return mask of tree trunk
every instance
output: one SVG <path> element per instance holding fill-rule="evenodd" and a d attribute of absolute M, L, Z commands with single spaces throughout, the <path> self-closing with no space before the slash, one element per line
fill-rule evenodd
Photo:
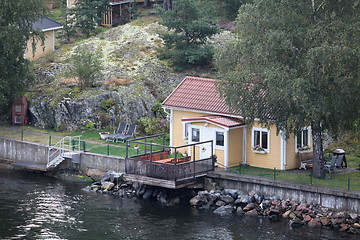
<path fill-rule="evenodd" d="M 320 124 L 314 124 L 310 127 L 312 127 L 313 150 L 313 170 L 312 175 L 317 178 L 323 178 L 325 177 L 324 166 L 323 147 L 322 140 L 322 133 L 321 129 Z"/>
<path fill-rule="evenodd" d="M 172 4 L 173 6 L 172 1 L 173 0 L 164 0 L 163 5 L 165 10 L 172 10 Z"/>
<path fill-rule="evenodd" d="M 146 9 L 149 5 L 149 0 L 144 0 L 144 6 Z"/>

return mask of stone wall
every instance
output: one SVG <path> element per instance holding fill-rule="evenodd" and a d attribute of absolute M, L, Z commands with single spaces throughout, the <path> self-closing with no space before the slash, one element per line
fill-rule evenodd
<path fill-rule="evenodd" d="M 11 160 L 15 162 L 24 162 L 40 164 L 47 164 L 48 149 L 49 149 L 47 145 L 40 144 L 36 143 L 17 140 L 0 137 L 0 159 L 6 159 Z M 125 163 L 124 158 L 112 156 L 108 156 L 99 154 L 85 152 L 81 152 L 80 157 L 80 164 L 78 167 L 85 172 L 88 172 L 89 169 L 95 169 L 104 172 L 111 170 L 119 172 L 125 172 Z M 74 166 L 74 164 L 63 164 L 59 167 L 69 167 Z"/>
<path fill-rule="evenodd" d="M 206 181 L 205 188 L 209 190 L 214 189 L 214 183 L 222 188 L 232 189 L 236 189 L 247 192 L 254 191 L 265 195 L 278 197 L 280 199 L 292 199 L 300 202 L 315 203 L 325 207 L 333 208 L 334 209 L 360 213 L 360 191 L 350 191 L 341 189 L 325 187 L 323 186 L 320 187 L 312 185 L 298 183 L 294 183 L 286 181 L 270 179 L 254 176 L 234 174 L 233 173 L 215 172 L 210 172 L 208 175 L 208 181 Z"/>

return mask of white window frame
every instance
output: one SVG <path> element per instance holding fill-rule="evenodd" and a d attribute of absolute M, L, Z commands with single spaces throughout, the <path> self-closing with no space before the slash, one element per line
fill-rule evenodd
<path fill-rule="evenodd" d="M 270 151 L 270 130 L 266 128 L 261 128 L 253 127 L 252 130 L 251 142 L 252 142 L 251 146 L 252 148 L 252 152 L 259 153 L 269 153 Z M 266 132 L 267 134 L 267 149 L 265 149 L 262 151 L 254 150 L 255 144 L 255 131 L 260 131 L 260 136 L 263 135 L 261 133 L 262 132 Z M 260 141 L 260 145 L 262 145 L 262 138 L 260 137 Z"/>
<path fill-rule="evenodd" d="M 214 129 L 214 147 L 215 149 L 224 150 L 224 149 L 227 144 L 226 137 L 227 139 L 227 132 L 223 131 L 219 129 Z M 219 145 L 216 144 L 216 134 L 217 132 L 222 133 L 224 137 L 224 144 L 223 146 Z"/>
<path fill-rule="evenodd" d="M 183 139 L 184 141 L 188 141 L 190 136 L 191 124 L 190 122 L 183 122 L 183 135 L 182 133 Z"/>
<path fill-rule="evenodd" d="M 309 152 L 311 151 L 310 140 L 311 135 L 310 134 L 310 128 L 308 127 L 304 128 L 302 128 L 298 131 L 301 131 L 301 144 L 303 144 L 303 131 L 308 131 L 307 147 L 309 147 L 309 149 L 305 150 L 299 150 L 298 145 L 297 147 L 297 142 L 298 138 L 296 133 L 295 136 L 295 151 L 298 152 Z M 305 147 L 303 146 L 302 146 L 300 147 Z"/>

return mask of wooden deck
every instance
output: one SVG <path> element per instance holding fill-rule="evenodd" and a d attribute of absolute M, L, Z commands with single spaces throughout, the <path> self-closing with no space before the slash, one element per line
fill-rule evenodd
<path fill-rule="evenodd" d="M 178 180 L 174 181 L 175 180 L 167 180 L 149 177 L 139 175 L 129 174 L 125 174 L 123 177 L 125 181 L 135 182 L 144 184 L 149 185 L 156 186 L 173 189 L 177 189 L 187 187 L 199 187 L 199 188 L 203 187 L 204 183 L 204 178 L 207 174 L 200 175 L 195 178 L 191 178 Z"/>

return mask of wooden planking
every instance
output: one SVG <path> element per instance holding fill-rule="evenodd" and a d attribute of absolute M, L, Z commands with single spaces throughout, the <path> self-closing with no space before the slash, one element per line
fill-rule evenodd
<path fill-rule="evenodd" d="M 157 186 L 174 189 L 176 188 L 175 181 L 166 180 L 153 178 L 144 176 L 128 174 L 126 174 L 122 177 L 127 181 L 134 182 L 145 184 L 148 185 Z"/>
<path fill-rule="evenodd" d="M 160 179 L 153 178 L 144 176 L 129 174 L 125 174 L 123 177 L 125 181 L 135 182 L 153 186 L 163 187 L 165 188 L 176 189 L 186 187 L 190 187 L 195 185 L 198 186 L 203 184 L 203 177 L 207 174 L 194 178 L 184 179 L 179 181 L 175 181 Z"/>

